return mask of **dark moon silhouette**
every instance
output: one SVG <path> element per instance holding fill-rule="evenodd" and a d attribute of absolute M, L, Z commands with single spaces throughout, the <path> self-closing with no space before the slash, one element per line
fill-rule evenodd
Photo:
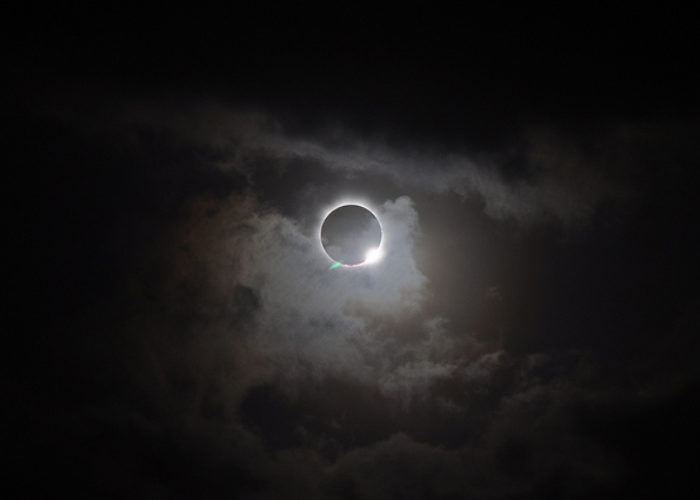
<path fill-rule="evenodd" d="M 332 260 L 346 266 L 355 266 L 364 263 L 368 256 L 368 252 L 378 249 L 382 238 L 382 231 L 378 220 L 373 213 L 363 207 L 356 205 L 345 205 L 335 209 L 327 216 L 322 225 L 321 232 L 321 242 L 326 252 Z"/>

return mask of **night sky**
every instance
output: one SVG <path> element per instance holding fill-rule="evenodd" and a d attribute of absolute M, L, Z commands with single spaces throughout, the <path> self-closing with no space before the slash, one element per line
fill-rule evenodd
<path fill-rule="evenodd" d="M 5 249 L 3 319 L 4 462 L 16 498 L 54 498 L 62 494 L 94 498 L 395 499 L 698 498 L 700 423 L 700 232 L 696 172 L 700 165 L 699 31 L 689 11 L 594 11 L 587 5 L 555 11 L 414 11 L 409 14 L 339 5 L 308 14 L 299 11 L 221 12 L 93 10 L 28 7 L 8 13 L 5 48 Z M 318 239 L 324 214 L 349 201 L 369 208 L 382 223 L 384 258 L 370 266 L 333 268 Z"/>

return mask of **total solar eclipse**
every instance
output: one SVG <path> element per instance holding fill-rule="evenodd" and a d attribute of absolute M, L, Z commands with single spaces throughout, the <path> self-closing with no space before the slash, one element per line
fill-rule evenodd
<path fill-rule="evenodd" d="M 370 210 L 358 205 L 343 205 L 331 211 L 326 217 L 322 224 L 320 233 L 322 245 L 327 255 L 336 263 L 331 267 L 357 267 L 377 261 L 381 256 L 382 229 L 378 219 Z"/>

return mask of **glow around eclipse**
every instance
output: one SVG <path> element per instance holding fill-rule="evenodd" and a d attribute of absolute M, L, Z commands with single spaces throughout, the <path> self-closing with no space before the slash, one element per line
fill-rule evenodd
<path fill-rule="evenodd" d="M 340 204 L 329 211 L 323 219 L 320 230 L 320 239 L 323 250 L 333 261 L 331 269 L 339 267 L 358 267 L 378 262 L 383 255 L 382 245 L 383 235 L 382 227 L 373 212 L 364 206 L 354 203 Z"/>

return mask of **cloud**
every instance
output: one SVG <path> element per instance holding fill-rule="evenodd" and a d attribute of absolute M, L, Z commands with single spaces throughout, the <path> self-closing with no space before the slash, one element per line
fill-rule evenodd
<path fill-rule="evenodd" d="M 185 179 L 182 195 L 153 217 L 121 278 L 127 295 L 111 302 L 120 314 L 113 325 L 116 350 L 108 343 L 101 349 L 116 361 L 108 379 L 123 381 L 120 413 L 107 404 L 101 414 L 139 423 L 139 433 L 163 435 L 208 460 L 230 460 L 239 472 L 262 497 L 277 498 L 294 485 L 320 498 L 354 494 L 358 497 L 456 496 L 461 491 L 473 491 L 475 497 L 521 497 L 544 490 L 565 495 L 561 482 L 613 481 L 600 470 L 620 471 L 615 459 L 576 435 L 573 422 L 580 404 L 620 399 L 624 389 L 586 374 L 602 372 L 594 357 L 586 368 L 582 352 L 566 353 L 533 345 L 528 315 L 512 305 L 513 290 L 536 296 L 535 307 L 552 310 L 550 302 L 506 274 L 528 267 L 538 279 L 540 267 L 531 257 L 539 248 L 508 258 L 527 246 L 506 237 L 491 246 L 478 238 L 496 233 L 488 223 L 470 235 L 484 251 L 468 265 L 485 268 L 484 274 L 462 275 L 452 259 L 443 268 L 457 279 L 433 283 L 418 251 L 430 206 L 420 201 L 455 192 L 444 214 L 469 197 L 493 220 L 514 219 L 522 224 L 553 219 L 566 226 L 590 219 L 600 204 L 623 196 L 605 170 L 607 157 L 553 132 L 529 133 L 524 149 L 502 155 L 483 152 L 477 155 L 362 138 L 350 131 L 301 137 L 266 113 L 240 113 L 217 103 L 170 106 L 165 112 L 152 103 L 136 103 L 102 125 L 109 144 L 136 157 L 148 150 L 138 167 L 148 168 L 150 159 L 176 158 Z M 333 270 L 317 239 L 321 214 L 335 195 L 324 192 L 328 185 L 344 187 L 355 176 L 370 190 L 379 178 L 391 187 L 392 196 L 374 197 L 373 207 L 385 230 L 384 259 L 372 266 Z M 446 282 L 455 316 L 488 304 L 494 314 L 480 321 L 455 321 L 431 295 Z M 518 352 L 473 330 L 482 328 L 500 332 L 509 328 L 528 337 Z M 196 179 L 213 168 L 220 175 L 205 185 L 237 175 L 245 182 L 220 191 L 197 188 Z M 159 181 L 173 177 L 172 164 L 165 161 L 163 169 L 154 171 L 153 193 L 167 192 Z M 569 331 L 536 322 L 539 329 L 570 342 Z M 88 332 L 105 330 L 99 312 L 81 326 Z M 509 175 L 505 164 L 514 158 L 525 163 L 524 173 Z M 444 239 L 472 228 L 447 226 Z M 439 248 L 453 243 L 438 238 L 432 257 L 438 262 Z M 382 471 L 390 471 L 393 481 L 384 481 Z M 479 212 L 478 222 L 491 222 Z M 461 258 L 462 246 L 451 255 Z M 306 203 L 295 203 L 301 192 Z M 551 261 L 549 251 L 538 254 Z"/>
<path fill-rule="evenodd" d="M 350 130 L 334 127 L 315 135 L 301 135 L 272 113 L 256 110 L 238 110 L 216 101 L 194 101 L 167 106 L 157 101 L 132 101 L 123 104 L 103 125 L 110 133 L 127 131 L 128 142 L 137 143 L 140 131 L 164 133 L 198 151 L 200 161 L 223 171 L 242 173 L 250 181 L 261 171 L 276 171 L 278 175 L 299 170 L 299 163 L 347 178 L 360 175 L 394 183 L 399 189 L 432 193 L 454 193 L 464 199 L 475 198 L 482 201 L 485 214 L 497 220 L 512 219 L 524 224 L 545 220 L 554 220 L 566 226 L 584 222 L 593 215 L 600 204 L 607 200 L 627 200 L 631 193 L 616 181 L 621 170 L 627 172 L 634 167 L 635 153 L 648 134 L 630 132 L 630 126 L 606 126 L 588 140 L 577 140 L 562 132 L 536 126 L 508 139 L 513 145 L 497 151 L 488 150 L 468 152 L 443 149 L 433 144 L 392 144 L 380 138 L 364 138 Z M 509 175 L 513 164 L 518 165 L 518 175 Z M 70 118 L 79 123 L 82 115 L 78 112 Z"/>
<path fill-rule="evenodd" d="M 398 433 L 385 440 L 368 447 L 355 449 L 344 456 L 333 467 L 333 488 L 354 492 L 355 498 L 375 498 L 379 499 L 404 498 L 441 498 L 446 496 L 459 494 L 464 485 L 463 472 L 464 466 L 456 453 L 417 442 L 403 433 Z"/>
<path fill-rule="evenodd" d="M 265 213 L 253 213 L 244 223 L 246 232 L 235 238 L 234 253 L 229 259 L 237 262 L 237 271 L 230 276 L 231 281 L 254 291 L 260 303 L 251 322 L 252 333 L 246 338 L 247 345 L 291 378 L 308 376 L 307 370 L 321 374 L 343 374 L 365 380 L 374 378 L 379 367 L 376 358 L 388 342 L 375 318 L 398 320 L 407 316 L 414 317 L 419 313 L 426 293 L 426 279 L 418 269 L 413 256 L 413 247 L 418 227 L 415 209 L 409 197 L 402 197 L 375 207 L 385 231 L 385 258 L 375 264 L 353 269 L 332 268 L 319 243 L 317 227 L 303 227 L 297 222 L 272 211 Z"/>
<path fill-rule="evenodd" d="M 159 321 L 183 318 L 177 329 L 188 332 L 181 338 L 199 344 L 201 338 L 208 346 L 226 344 L 230 361 L 247 378 L 234 383 L 236 395 L 263 378 L 280 377 L 288 381 L 304 379 L 310 375 L 319 377 L 344 375 L 368 382 L 385 379 L 386 370 L 407 370 L 386 361 L 393 358 L 388 351 L 406 343 L 415 328 L 408 327 L 419 316 L 428 293 L 427 280 L 418 268 L 413 256 L 415 240 L 420 231 L 414 203 L 406 196 L 373 207 L 385 228 L 384 259 L 374 264 L 352 269 L 332 268 L 318 241 L 318 223 L 306 226 L 275 211 L 261 207 L 251 195 L 232 195 L 224 199 L 200 196 L 189 203 L 190 215 L 172 226 L 146 260 L 157 264 L 159 281 L 144 282 L 140 266 L 134 271 L 132 291 L 137 302 L 146 302 L 146 296 L 157 296 Z M 417 345 L 422 349 L 435 349 L 436 340 L 425 346 L 420 338 L 435 329 L 433 324 L 418 328 Z M 425 385 L 425 381 L 416 379 L 415 384 Z M 227 357 L 224 350 L 216 357 Z"/>

